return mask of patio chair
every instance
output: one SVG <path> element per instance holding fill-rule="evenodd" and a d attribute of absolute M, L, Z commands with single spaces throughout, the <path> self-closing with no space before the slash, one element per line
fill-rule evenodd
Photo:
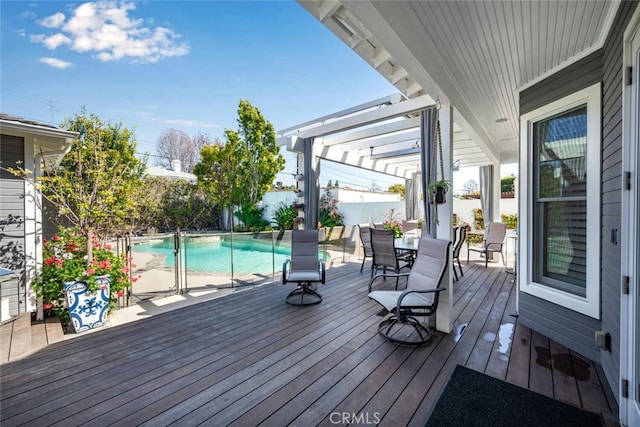
<path fill-rule="evenodd" d="M 403 234 L 405 235 L 418 236 L 418 221 L 416 220 L 403 220 L 402 222 L 402 226 Z"/>
<path fill-rule="evenodd" d="M 315 291 L 314 287 L 319 283 L 325 284 L 325 265 L 323 261 L 318 258 L 319 234 L 318 230 L 292 230 L 292 239 L 291 258 L 286 260 L 283 266 L 283 272 L 282 279 L 284 284 L 291 282 L 296 282 L 299 286 L 291 292 L 286 298 L 287 303 L 294 305 L 301 306 L 316 304 L 320 303 L 322 299 L 321 295 Z"/>
<path fill-rule="evenodd" d="M 486 228 L 484 238 L 481 247 L 475 247 L 467 246 L 467 264 L 469 261 L 469 255 L 470 251 L 478 252 L 485 257 L 485 268 L 487 267 L 489 258 L 494 253 L 499 252 L 502 257 L 503 264 L 505 264 L 505 260 L 503 251 L 504 241 L 506 234 L 506 224 L 499 222 L 491 222 Z"/>
<path fill-rule="evenodd" d="M 441 282 L 448 267 L 449 253 L 451 245 L 450 241 L 435 239 L 425 236 L 420 239 L 417 256 L 410 272 L 395 275 L 407 277 L 407 288 L 403 291 L 392 291 L 382 290 L 370 292 L 368 296 L 383 306 L 386 310 L 390 312 L 390 316 L 381 322 L 378 327 L 379 334 L 389 341 L 399 344 L 410 345 L 422 345 L 432 341 L 432 334 L 428 327 L 419 321 L 416 317 L 429 317 L 436 313 L 440 292 L 446 289 L 441 287 Z M 369 287 L 371 289 L 372 283 L 381 276 L 376 274 L 371 280 Z"/>
<path fill-rule="evenodd" d="M 370 229 L 368 224 L 358 224 L 359 234 L 360 239 L 362 244 L 364 254 L 363 255 L 363 261 L 361 266 L 360 273 L 362 273 L 366 258 L 373 258 L 373 251 L 371 245 L 371 236 Z"/>
<path fill-rule="evenodd" d="M 387 269 L 400 274 L 400 270 L 411 265 L 411 254 L 399 254 L 395 247 L 394 240 L 394 232 L 390 229 L 386 229 L 370 228 L 373 257 L 371 276 L 382 270 L 381 276 L 386 276 Z M 398 277 L 396 277 L 396 291 L 398 286 Z M 371 291 L 371 286 L 368 290 Z"/>
<path fill-rule="evenodd" d="M 454 230 L 454 238 L 453 251 L 452 264 L 454 275 L 454 281 L 460 280 L 457 273 L 455 264 L 457 260 L 458 267 L 460 271 L 460 277 L 464 275 L 461 267 L 460 258 L 460 251 L 466 239 L 467 229 L 465 225 L 460 227 L 454 227 L 458 230 Z"/>

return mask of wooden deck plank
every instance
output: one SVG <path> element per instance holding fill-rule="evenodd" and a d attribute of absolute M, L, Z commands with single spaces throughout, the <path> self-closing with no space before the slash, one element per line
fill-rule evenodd
<path fill-rule="evenodd" d="M 553 387 L 552 364 L 549 339 L 532 330 L 532 340 L 531 347 L 529 389 L 536 392 L 553 398 L 554 394 Z"/>
<path fill-rule="evenodd" d="M 552 377 L 550 367 L 536 366 L 536 348 L 549 339 L 535 335 L 514 318 L 514 284 L 498 265 L 470 264 L 459 282 L 454 283 L 454 308 L 456 325 L 468 325 L 462 335 L 439 333 L 431 345 L 415 349 L 393 345 L 377 335 L 378 305 L 366 298 L 369 272 L 359 273 L 359 261 L 330 268 L 327 286 L 319 288 L 325 300 L 317 306 L 293 307 L 283 301 L 292 286 L 269 284 L 118 327 L 108 328 L 53 344 L 39 352 L 3 365 L 0 371 L 1 422 L 3 426 L 19 425 L 162 425 L 173 422 L 178 424 L 289 425 L 334 425 L 329 417 L 333 412 L 381 418 L 381 425 L 423 425 L 457 364 L 485 365 L 485 373 L 495 372 L 513 383 L 524 380 L 527 388 L 532 368 Z M 574 393 L 580 396 L 580 405 L 590 405 L 596 412 L 610 409 L 600 379 L 598 364 L 591 364 L 593 384 L 578 382 Z M 515 323 L 511 347 L 505 354 L 497 352 L 498 342 L 489 346 L 490 356 L 474 354 L 485 350 L 483 334 L 498 334 L 503 323 Z M 578 362 L 571 358 L 576 375 Z M 552 379 L 548 390 L 553 394 Z M 96 393 L 85 393 L 88 387 Z"/>
<path fill-rule="evenodd" d="M 16 360 L 30 353 L 32 344 L 31 339 L 31 317 L 30 313 L 23 313 L 17 317 L 13 323 L 13 327 L 9 360 Z"/>
<path fill-rule="evenodd" d="M 598 369 L 593 362 L 572 351 L 570 352 L 577 382 L 581 406 L 587 410 L 598 413 L 604 410 L 602 408 L 608 408 L 609 412 L 613 412 L 617 414 L 618 410 L 617 404 L 613 407 L 610 406 L 601 380 L 606 381 L 605 377 L 598 374 Z"/>
<path fill-rule="evenodd" d="M 174 406 L 180 401 L 182 395 L 189 395 L 190 390 L 180 389 L 177 393 L 175 389 L 181 384 L 190 384 L 186 387 L 194 387 L 193 384 L 204 384 L 208 381 L 215 382 L 226 375 L 235 374 L 235 372 L 224 371 L 231 366 L 238 370 L 253 360 L 262 360 L 265 355 L 271 354 L 274 347 L 274 342 L 269 336 L 254 347 L 246 347 L 245 353 L 231 353 L 225 348 L 222 342 L 222 352 L 209 355 L 210 351 L 204 351 L 206 364 L 202 365 L 196 372 L 190 371 L 178 379 L 168 383 L 167 375 L 171 376 L 171 369 L 166 370 L 166 364 L 162 366 L 154 366 L 146 362 L 143 368 L 147 378 L 155 378 L 162 377 L 166 398 L 161 401 L 156 400 L 152 406 L 157 409 L 166 408 L 166 400 L 172 402 Z M 111 394 L 113 388 L 129 391 L 132 396 L 152 393 L 155 399 L 162 395 L 157 383 L 152 387 L 145 384 L 142 389 L 138 386 L 133 389 L 126 383 L 121 382 L 119 377 L 126 374 L 114 372 L 108 384 L 102 384 L 100 390 L 96 390 L 89 399 L 85 399 L 72 408 L 67 408 L 68 411 L 78 411 L 83 405 L 87 407 L 86 415 L 91 419 L 93 412 L 111 406 L 116 407 L 114 402 L 105 403 L 102 394 Z M 171 356 L 178 364 L 190 361 L 183 359 L 193 353 L 185 354 L 183 358 L 180 353 L 172 352 Z M 278 336 L 279 340 L 287 340 L 294 339 L 298 335 L 293 335 L 286 329 L 283 334 Z M 314 328 L 313 323 L 306 329 L 302 329 L 294 333 L 302 336 Z M 191 347 L 185 351 L 192 352 L 198 347 Z M 148 413 L 151 407 L 147 406 L 143 409 Z M 95 402 L 102 402 L 98 408 L 95 407 Z M 349 313 L 350 309 L 343 309 L 345 314 Z M 279 345 L 275 340 L 275 348 Z M 77 422 L 77 416 L 72 419 Z M 212 374 L 207 378 L 208 373 Z M 317 313 L 319 317 L 322 313 Z M 238 338 L 238 334 L 233 334 Z M 121 401 L 122 396 L 118 396 Z M 241 358 L 238 362 L 237 358 Z"/>
<path fill-rule="evenodd" d="M 336 383 L 354 369 L 367 356 L 377 351 L 384 343 L 374 335 L 376 330 L 375 326 L 371 326 L 369 330 L 361 333 L 358 337 L 336 351 L 329 357 L 319 362 L 315 366 L 282 387 L 229 424 L 239 427 L 259 424 L 267 419 L 267 424 L 274 424 L 279 422 L 280 417 L 285 417 L 283 408 L 288 405 L 292 407 L 298 407 L 297 412 L 289 415 L 289 419 L 293 419 L 299 415 L 300 408 L 305 408 L 325 392 L 328 384 Z M 276 410 L 282 411 L 279 415 L 274 415 Z M 285 425 L 284 422 L 277 425 Z M 304 400 L 309 403 L 304 404 Z"/>
<path fill-rule="evenodd" d="M 47 339 L 46 326 L 43 320 L 36 322 L 32 322 L 30 330 L 31 336 L 31 352 L 39 350 L 47 346 Z"/>
<path fill-rule="evenodd" d="M 485 372 L 488 375 L 504 380 L 506 379 L 510 355 L 513 347 L 516 319 L 515 315 L 516 311 L 515 303 L 517 291 L 517 287 L 513 282 L 511 277 L 508 278 L 511 284 L 508 301 L 498 329 L 496 341 L 491 353 Z"/>
<path fill-rule="evenodd" d="M 466 367 L 481 372 L 485 372 L 491 355 L 499 336 L 494 332 L 499 329 L 501 322 L 505 312 L 510 292 L 512 288 L 511 284 L 503 283 L 502 288 L 494 300 L 489 317 L 486 320 L 478 339 L 465 364 Z"/>
<path fill-rule="evenodd" d="M 216 423 L 226 424 L 234 420 L 246 412 L 246 408 L 251 407 L 263 400 L 265 396 L 272 393 L 274 388 L 278 388 L 276 381 L 286 383 L 294 380 L 297 376 L 302 375 L 315 364 L 315 360 L 324 360 L 340 347 L 348 343 L 370 328 L 370 323 L 365 322 L 375 314 L 376 308 L 371 308 L 361 316 L 359 324 L 339 325 L 330 333 L 319 335 L 317 339 L 284 358 L 274 358 L 267 363 L 272 363 L 255 375 L 248 376 L 242 375 L 239 385 L 212 400 L 210 393 L 206 393 L 204 405 L 180 418 L 178 422 L 193 425 L 204 423 L 214 416 Z M 217 389 L 218 384 L 214 384 Z M 149 421 L 154 423 L 153 419 Z"/>
<path fill-rule="evenodd" d="M 10 350 L 11 346 L 11 342 L 13 331 L 14 320 L 10 320 L 0 326 L 0 363 L 4 363 L 9 361 Z"/>
<path fill-rule="evenodd" d="M 532 352 L 531 346 L 532 340 L 532 331 L 528 328 L 520 324 L 516 319 L 516 323 L 509 358 L 507 372 L 506 381 L 524 388 L 529 388 L 530 368 L 530 360 Z"/>
<path fill-rule="evenodd" d="M 243 341 L 234 344 L 237 348 L 229 348 L 230 343 L 225 346 L 222 355 L 226 360 L 224 365 L 206 365 L 198 369 L 203 376 L 206 370 L 227 369 L 235 362 L 233 358 L 242 358 L 242 362 L 247 363 L 254 359 L 258 360 L 278 346 L 278 342 L 295 340 L 297 336 L 303 336 L 316 329 L 316 324 L 319 319 L 327 314 L 331 315 L 331 305 L 335 306 L 339 313 L 348 313 L 353 309 L 346 305 L 346 308 L 339 298 L 336 302 L 328 303 L 324 311 L 316 310 L 317 317 L 308 318 L 308 324 L 305 330 L 305 323 L 293 320 L 289 321 L 283 318 L 274 317 L 274 321 L 280 325 L 282 329 L 277 335 L 264 337 L 254 345 Z M 186 376 L 174 378 L 169 372 L 169 377 L 163 376 L 161 385 L 154 381 L 153 387 L 142 391 L 138 389 L 131 391 L 131 398 L 135 399 L 137 407 L 141 407 L 139 417 L 144 417 L 143 412 L 150 413 L 165 407 L 178 398 L 172 390 L 177 387 L 197 381 Z M 296 309 L 291 311 L 299 315 L 310 312 L 310 310 Z M 282 295 L 282 299 L 278 299 L 280 307 L 286 293 Z M 144 394 L 145 401 L 141 401 L 140 396 Z M 132 422 L 133 418 L 128 418 L 127 422 Z M 270 326 L 263 322 L 262 326 Z M 360 300 L 359 304 L 367 303 Z M 137 422 L 143 418 L 136 418 Z M 291 331 L 292 327 L 295 331 Z"/>
<path fill-rule="evenodd" d="M 570 354 L 567 348 L 550 339 L 550 350 L 553 369 L 552 371 L 553 379 L 553 384 L 554 398 L 561 401 L 579 407 L 581 406 L 580 397 L 576 380 L 576 376 Z"/>
<path fill-rule="evenodd" d="M 48 344 L 51 344 L 65 340 L 64 334 L 60 320 L 57 316 L 52 316 L 50 317 L 46 317 L 45 320 L 47 339 Z"/>

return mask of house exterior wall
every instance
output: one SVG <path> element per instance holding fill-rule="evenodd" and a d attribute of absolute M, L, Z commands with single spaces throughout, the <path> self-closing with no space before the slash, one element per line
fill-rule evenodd
<path fill-rule="evenodd" d="M 3 169 L 0 170 L 0 221 L 2 225 L 0 229 L 0 266 L 14 271 L 19 277 L 20 296 L 19 307 L 20 312 L 25 310 L 25 295 L 26 283 L 25 260 L 25 203 L 24 199 L 25 189 L 24 180 L 9 173 L 3 168 L 18 166 L 17 161 L 24 162 L 25 158 L 25 145 L 24 138 L 7 135 L 0 135 L 0 163 Z"/>
<path fill-rule="evenodd" d="M 619 382 L 620 340 L 620 289 L 621 257 L 619 243 L 612 240 L 612 230 L 619 230 L 621 225 L 622 111 L 623 47 L 623 33 L 636 7 L 637 2 L 622 2 L 616 18 L 603 48 L 520 93 L 520 115 L 525 114 L 556 100 L 596 83 L 601 83 L 602 87 L 601 195 L 601 213 L 600 247 L 601 267 L 600 276 L 601 308 L 601 319 L 597 320 L 522 292 L 519 293 L 519 319 L 524 324 L 546 335 L 573 350 L 589 358 L 600 361 L 612 389 L 617 391 Z M 594 334 L 595 330 L 604 330 L 612 335 L 612 348 L 609 353 L 595 347 Z"/>

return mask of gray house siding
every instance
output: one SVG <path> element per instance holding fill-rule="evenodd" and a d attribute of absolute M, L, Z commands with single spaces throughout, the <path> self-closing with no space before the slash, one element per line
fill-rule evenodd
<path fill-rule="evenodd" d="M 525 293 L 519 292 L 519 321 L 525 325 L 541 333 L 588 358 L 599 360 L 599 351 L 594 342 L 594 332 L 600 329 L 600 321 Z M 564 97 L 594 84 L 602 81 L 603 65 L 603 53 L 601 49 L 520 93 L 520 115 L 525 114 L 556 100 Z"/>
<path fill-rule="evenodd" d="M 622 122 L 623 64 L 623 34 L 637 6 L 635 2 L 622 2 L 617 18 L 604 46 L 603 62 L 604 66 L 603 70 L 602 173 L 602 231 L 601 238 L 602 260 L 601 278 L 602 288 L 601 301 L 602 329 L 612 334 L 612 352 L 601 351 L 600 361 L 612 389 L 617 389 L 619 383 L 620 361 L 620 299 L 621 257 L 620 238 L 621 218 Z"/>
<path fill-rule="evenodd" d="M 25 271 L 25 235 L 24 222 L 25 218 L 24 201 L 24 182 L 22 178 L 13 175 L 4 169 L 8 167 L 17 167 L 19 161 L 24 161 L 24 139 L 20 137 L 0 135 L 0 185 L 0 266 L 14 271 L 19 276 L 20 296 L 20 303 L 24 304 L 24 292 L 26 284 Z M 21 305 L 20 310 L 24 309 L 24 305 Z"/>
<path fill-rule="evenodd" d="M 520 113 L 524 114 L 546 104 L 597 82 L 602 82 L 602 137 L 601 158 L 602 164 L 601 187 L 601 270 L 600 274 L 601 290 L 601 321 L 596 320 L 524 293 L 520 292 L 520 320 L 526 325 L 547 335 L 551 338 L 586 356 L 600 361 L 612 389 L 616 390 L 619 384 L 620 352 L 620 295 L 621 255 L 620 251 L 621 203 L 622 129 L 623 34 L 637 6 L 637 2 L 622 2 L 609 35 L 602 49 L 521 93 L 520 102 Z M 594 346 L 594 331 L 601 329 L 612 335 L 612 348 L 610 352 L 600 350 Z"/>

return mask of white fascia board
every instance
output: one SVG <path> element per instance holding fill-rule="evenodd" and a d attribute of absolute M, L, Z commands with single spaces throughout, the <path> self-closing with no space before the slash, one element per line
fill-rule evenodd
<path fill-rule="evenodd" d="M 21 135 L 26 134 L 55 138 L 72 139 L 76 139 L 79 137 L 79 133 L 61 129 L 45 127 L 31 124 L 8 120 L 4 120 L 0 119 L 0 132 L 4 133 L 13 134 L 6 131 L 15 131 L 20 132 Z"/>
<path fill-rule="evenodd" d="M 385 120 L 404 115 L 416 113 L 429 107 L 433 106 L 432 98 L 426 95 L 420 97 L 403 101 L 398 103 L 386 106 L 360 114 L 333 121 L 324 125 L 313 128 L 314 129 L 299 131 L 298 136 L 302 138 L 324 136 L 368 125 Z"/>

